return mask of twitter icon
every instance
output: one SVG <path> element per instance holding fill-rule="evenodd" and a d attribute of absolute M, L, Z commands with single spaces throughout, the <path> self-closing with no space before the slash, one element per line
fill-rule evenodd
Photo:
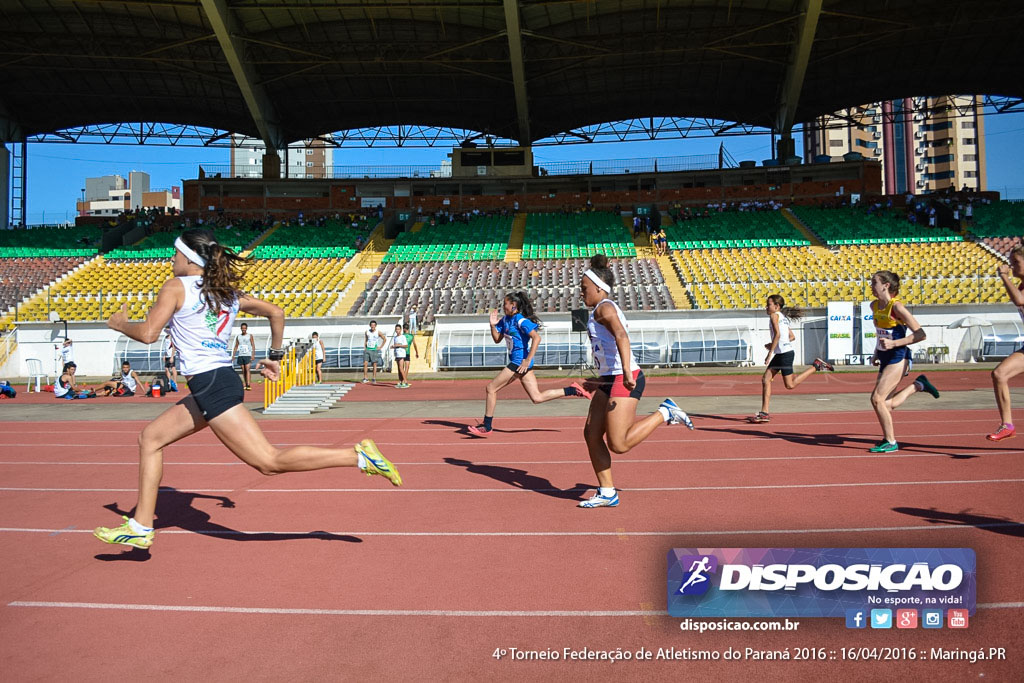
<path fill-rule="evenodd" d="M 871 627 L 877 629 L 892 629 L 892 611 L 889 609 L 871 609 Z"/>

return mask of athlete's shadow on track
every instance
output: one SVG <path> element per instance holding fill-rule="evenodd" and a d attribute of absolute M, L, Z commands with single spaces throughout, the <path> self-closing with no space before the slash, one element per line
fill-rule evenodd
<path fill-rule="evenodd" d="M 1024 524 L 1016 522 L 1008 518 L 982 515 L 970 513 L 969 509 L 958 512 L 943 512 L 934 508 L 926 509 L 906 507 L 896 507 L 891 509 L 899 513 L 923 518 L 930 523 L 960 526 L 969 526 L 996 533 L 1020 538 L 1024 538 Z"/>
<path fill-rule="evenodd" d="M 510 467 L 490 465 L 482 465 L 466 460 L 447 457 L 443 460 L 449 464 L 463 467 L 469 472 L 486 476 L 516 488 L 522 489 L 565 500 L 583 500 L 582 494 L 593 485 L 578 483 L 565 490 L 554 487 L 548 479 L 530 474 L 524 470 Z"/>
<path fill-rule="evenodd" d="M 482 438 L 471 434 L 468 431 L 469 425 L 451 421 L 435 419 L 425 420 L 421 424 L 428 425 L 437 425 L 450 427 L 455 429 L 456 433 L 475 439 Z M 539 428 L 519 429 L 504 429 L 494 428 L 491 433 L 498 434 L 511 434 L 535 432 L 558 432 L 558 429 Z"/>
<path fill-rule="evenodd" d="M 832 433 L 821 433 L 817 434 L 780 431 L 765 431 L 754 429 L 723 428 L 704 430 L 709 431 L 727 432 L 743 436 L 757 436 L 765 438 L 778 438 L 798 445 L 809 446 L 833 446 L 866 451 L 868 447 L 873 446 L 879 441 L 881 437 L 857 437 Z M 944 446 L 907 441 L 899 440 L 900 450 L 917 449 L 928 451 L 940 450 Z M 966 454 L 940 453 L 936 455 L 947 455 L 952 459 L 972 459 L 980 456 Z"/>
<path fill-rule="evenodd" d="M 212 522 L 210 514 L 193 506 L 194 501 L 201 498 L 219 501 L 219 507 L 234 508 L 236 504 L 230 498 L 178 490 L 170 487 L 161 487 L 156 508 L 155 530 L 177 527 L 184 530 L 234 541 L 274 541 L 307 539 L 361 543 L 362 539 L 349 535 L 332 534 L 324 531 L 313 531 L 305 533 L 276 533 L 270 532 L 250 533 L 236 530 Z M 146 561 L 150 558 L 149 550 L 132 549 L 126 552 L 95 555 L 96 559 L 104 561 Z M 102 506 L 118 514 L 130 517 L 134 514 L 134 508 L 128 512 L 120 509 L 116 502 Z"/>

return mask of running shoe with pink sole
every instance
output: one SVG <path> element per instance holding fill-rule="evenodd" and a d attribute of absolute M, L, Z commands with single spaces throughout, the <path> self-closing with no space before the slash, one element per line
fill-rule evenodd
<path fill-rule="evenodd" d="M 1002 423 L 997 431 L 986 436 L 988 440 L 996 442 L 1015 437 L 1016 433 L 1014 427 Z"/>
<path fill-rule="evenodd" d="M 589 400 L 593 397 L 593 392 L 587 391 L 579 382 L 575 382 L 570 385 L 570 388 L 575 390 L 577 397 Z"/>
<path fill-rule="evenodd" d="M 467 429 L 468 433 L 478 437 L 486 437 L 490 435 L 492 429 L 486 429 L 482 426 L 469 426 Z"/>

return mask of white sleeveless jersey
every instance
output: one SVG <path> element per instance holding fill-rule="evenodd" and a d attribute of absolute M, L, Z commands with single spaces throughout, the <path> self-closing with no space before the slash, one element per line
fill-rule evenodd
<path fill-rule="evenodd" d="M 171 337 L 179 354 L 182 374 L 190 376 L 218 368 L 231 366 L 231 354 L 228 347 L 232 326 L 239 309 L 237 298 L 229 308 L 216 313 L 208 310 L 200 288 L 201 276 L 183 276 L 178 278 L 184 286 L 185 294 L 183 306 L 173 315 L 170 323 Z"/>
<path fill-rule="evenodd" d="M 318 338 L 313 344 L 315 356 L 315 360 L 319 360 L 320 361 L 324 360 L 324 347 L 321 341 Z"/>
<path fill-rule="evenodd" d="M 407 357 L 408 344 L 403 333 L 397 333 L 392 335 L 391 340 L 391 344 L 393 349 L 394 355 L 396 359 L 403 359 Z"/>
<path fill-rule="evenodd" d="M 251 342 L 252 338 L 250 334 L 246 333 L 246 334 L 237 336 L 238 346 L 237 355 L 242 356 L 247 356 L 251 357 L 253 354 L 253 345 Z"/>
<path fill-rule="evenodd" d="M 779 335 L 774 350 L 775 355 L 786 353 L 793 350 L 793 344 L 790 338 L 791 326 L 791 322 L 788 317 L 780 311 L 773 314 L 778 316 Z"/>
<path fill-rule="evenodd" d="M 133 393 L 136 393 L 138 388 L 138 384 L 132 375 L 132 371 L 130 369 L 129 372 L 126 374 L 122 371 L 121 382 L 126 388 Z"/>
<path fill-rule="evenodd" d="M 613 300 L 606 298 L 597 304 L 591 312 L 588 322 L 588 335 L 592 344 L 594 361 L 598 375 L 623 375 L 623 367 L 614 336 L 608 329 L 595 320 L 594 313 L 599 307 L 607 303 L 613 306 L 621 324 L 628 334 L 628 323 L 621 310 Z M 639 360 L 633 355 L 631 362 L 631 370 L 639 369 Z"/>
<path fill-rule="evenodd" d="M 62 376 L 58 376 L 56 382 L 53 386 L 54 392 L 54 396 L 57 398 L 61 398 L 67 395 L 70 390 L 70 385 L 66 386 L 62 381 Z"/>

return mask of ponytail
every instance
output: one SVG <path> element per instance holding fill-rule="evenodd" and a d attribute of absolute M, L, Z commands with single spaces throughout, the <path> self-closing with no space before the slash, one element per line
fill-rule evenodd
<path fill-rule="evenodd" d="M 200 230 L 191 230 L 182 234 L 181 239 L 201 257 L 206 261 L 201 282 L 201 293 L 208 310 L 218 312 L 233 305 L 239 297 L 248 260 L 239 256 L 232 250 L 217 243 L 212 233 Z"/>
<path fill-rule="evenodd" d="M 525 291 L 520 291 L 507 294 L 506 298 L 515 303 L 518 311 L 523 317 L 533 322 L 539 326 L 542 326 L 542 323 L 535 313 L 534 308 Z"/>
<path fill-rule="evenodd" d="M 795 322 L 803 318 L 804 312 L 801 308 L 793 306 L 786 307 L 784 297 L 778 294 L 774 294 L 769 296 L 768 297 L 768 301 L 778 306 L 782 314 L 792 321 Z"/>

